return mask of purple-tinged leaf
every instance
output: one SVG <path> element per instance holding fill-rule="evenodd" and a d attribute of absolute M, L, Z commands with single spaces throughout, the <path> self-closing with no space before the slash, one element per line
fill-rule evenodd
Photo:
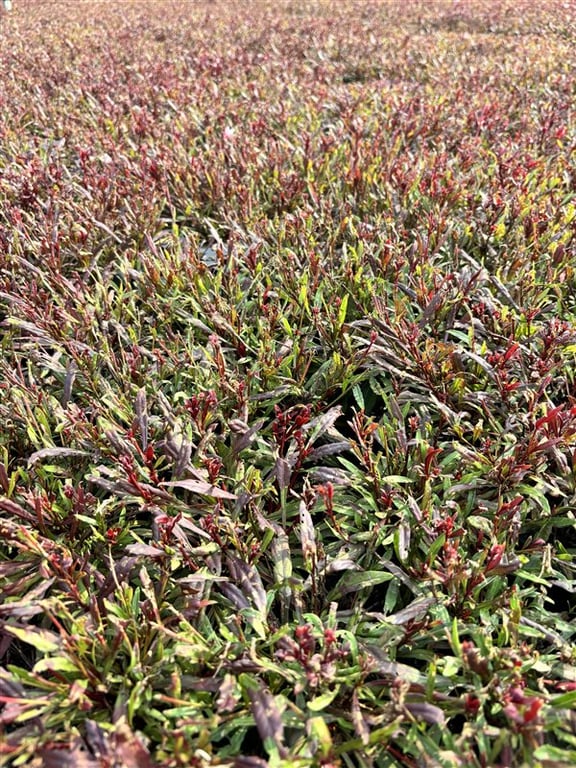
<path fill-rule="evenodd" d="M 171 487 L 181 488 L 200 495 L 208 496 L 219 499 L 228 499 L 232 500 L 237 498 L 236 495 L 204 481 L 189 479 L 183 480 L 162 482 L 161 485 Z"/>
<path fill-rule="evenodd" d="M 259 420 L 250 428 L 239 420 L 234 420 L 229 424 L 233 433 L 232 440 L 232 452 L 236 455 L 249 446 L 255 438 L 257 433 L 264 423 L 264 419 Z"/>
<path fill-rule="evenodd" d="M 360 739 L 364 746 L 368 745 L 370 740 L 370 730 L 360 708 L 358 697 L 358 690 L 355 688 L 352 695 L 352 702 L 351 715 L 356 734 Z"/>
<path fill-rule="evenodd" d="M 135 411 L 140 431 L 142 451 L 146 451 L 148 444 L 148 412 L 145 388 L 141 388 L 137 394 L 135 402 Z"/>
<path fill-rule="evenodd" d="M 248 688 L 248 693 L 251 703 L 251 709 L 260 736 L 263 742 L 269 741 L 275 745 L 281 757 L 285 756 L 286 750 L 284 743 L 284 728 L 281 713 L 272 694 L 266 688 L 262 687 L 257 689 Z"/>
<path fill-rule="evenodd" d="M 227 673 L 219 685 L 218 696 L 216 703 L 217 711 L 220 712 L 231 712 L 235 709 L 239 699 L 239 695 L 237 689 L 236 677 Z"/>
<path fill-rule="evenodd" d="M 442 305 L 445 299 L 444 295 L 441 291 L 437 291 L 432 297 L 426 306 L 418 323 L 420 328 L 424 328 L 436 312 Z"/>
<path fill-rule="evenodd" d="M 338 441 L 340 442 L 329 443 L 320 446 L 314 449 L 309 455 L 309 460 L 317 460 L 333 455 L 338 455 L 350 450 L 350 443 L 347 441 Z"/>
<path fill-rule="evenodd" d="M 334 424 L 342 414 L 342 409 L 340 406 L 336 406 L 310 420 L 310 422 L 303 426 L 303 431 L 309 434 L 310 443 L 313 443 L 333 427 Z M 347 441 L 345 445 L 349 445 Z"/>
<path fill-rule="evenodd" d="M 260 576 L 257 570 L 251 565 L 246 563 L 234 555 L 228 554 L 226 560 L 231 577 L 240 587 L 242 591 L 250 600 L 264 618 L 266 617 L 266 593 Z"/>
<path fill-rule="evenodd" d="M 385 649 L 372 644 L 361 645 L 364 653 L 373 666 L 374 670 L 389 678 L 402 680 L 407 682 L 423 684 L 427 678 L 417 669 L 406 664 L 390 661 Z"/>
<path fill-rule="evenodd" d="M 250 604 L 247 598 L 240 588 L 234 584 L 225 581 L 220 583 L 219 588 L 224 595 L 234 606 L 238 610 L 242 610 L 250 608 Z"/>
<path fill-rule="evenodd" d="M 173 476 L 177 478 L 181 477 L 189 468 L 190 461 L 192 450 L 192 445 L 188 441 L 182 440 L 181 444 L 177 451 L 173 471 Z"/>
<path fill-rule="evenodd" d="M 305 501 L 301 498 L 299 506 L 300 528 L 300 540 L 305 561 L 309 569 L 313 567 L 316 560 L 317 552 L 315 532 L 314 524 L 312 518 Z"/>
<path fill-rule="evenodd" d="M 269 391 L 260 392 L 250 396 L 250 401 L 258 401 L 273 400 L 284 395 L 291 390 L 291 385 L 282 385 L 277 388 L 273 390 Z"/>
<path fill-rule="evenodd" d="M 101 574 L 99 574 L 98 594 L 102 598 L 107 596 L 114 592 L 118 583 L 128 580 L 132 571 L 140 564 L 137 556 L 125 556 L 114 563 L 114 572 L 108 574 L 104 581 Z"/>
<path fill-rule="evenodd" d="M 45 609 L 38 604 L 29 593 L 24 599 L 16 601 L 9 601 L 0 605 L 0 616 L 4 617 L 8 616 L 17 619 L 28 619 L 36 615 L 44 613 Z M 41 584 L 44 592 L 55 580 L 55 578 L 50 578 L 47 583 L 43 582 Z M 6 589 L 3 594 L 6 595 Z"/>
<path fill-rule="evenodd" d="M 134 555 L 140 556 L 157 557 L 166 556 L 166 552 L 159 548 L 149 545 L 141 543 L 137 543 L 129 545 L 125 548 L 128 553 Z"/>
<path fill-rule="evenodd" d="M 120 765 L 124 768 L 156 768 L 156 764 L 152 759 L 149 752 L 140 740 L 125 722 L 116 723 L 113 736 L 115 763 Z"/>
<path fill-rule="evenodd" d="M 262 672 L 263 666 L 256 661 L 248 658 L 240 658 L 229 661 L 224 661 L 223 664 L 224 669 L 231 671 L 237 675 L 243 672 L 246 673 L 257 673 Z"/>
<path fill-rule="evenodd" d="M 39 756 L 41 760 L 41 768 L 99 768 L 101 762 L 90 755 L 84 750 L 79 742 L 72 749 L 66 748 L 46 747 L 39 750 Z"/>
<path fill-rule="evenodd" d="M 269 768 L 269 763 L 262 758 L 254 756 L 243 756 L 234 758 L 233 768 Z"/>
<path fill-rule="evenodd" d="M 0 462 L 0 486 L 4 493 L 8 494 L 10 489 L 10 479 L 7 472 L 6 465 L 2 462 Z"/>
<path fill-rule="evenodd" d="M 214 582 L 223 583 L 229 583 L 228 579 L 222 576 L 216 575 L 212 573 L 203 571 L 199 571 L 188 576 L 180 578 L 177 581 L 178 585 L 190 589 L 197 588 L 198 590 L 203 589 L 206 584 Z"/>
<path fill-rule="evenodd" d="M 177 525 L 182 528 L 186 530 L 190 531 L 200 538 L 208 541 L 212 541 L 210 535 L 204 530 L 200 528 L 196 525 L 183 514 L 180 518 Z M 164 512 L 158 508 L 157 513 L 159 515 L 164 515 Z"/>
<path fill-rule="evenodd" d="M 386 617 L 385 622 L 396 625 L 403 625 L 409 622 L 423 619 L 427 614 L 430 607 L 438 602 L 435 598 L 420 598 L 415 600 L 403 609 Z"/>
<path fill-rule="evenodd" d="M 284 530 L 281 525 L 270 519 L 263 514 L 257 506 L 252 511 L 261 532 L 263 533 L 270 530 L 274 532 L 278 536 L 284 536 L 285 534 Z"/>
<path fill-rule="evenodd" d="M 63 388 L 63 392 L 61 402 L 62 406 L 66 408 L 71 399 L 73 386 L 76 377 L 77 367 L 73 360 L 67 364 Z"/>
<path fill-rule="evenodd" d="M 36 516 L 26 511 L 18 504 L 10 499 L 4 498 L 0 498 L 0 510 L 5 511 L 18 518 L 32 522 L 37 522 Z"/>
<path fill-rule="evenodd" d="M 341 469 L 321 466 L 322 467 L 316 467 L 311 471 L 310 478 L 313 483 L 323 484 L 329 482 L 330 482 L 335 486 L 347 486 L 351 485 L 351 479 L 348 473 Z"/>
<path fill-rule="evenodd" d="M 280 490 L 284 490 L 289 487 L 291 478 L 291 467 L 289 462 L 284 457 L 277 457 L 274 468 L 274 475 L 277 481 Z"/>
<path fill-rule="evenodd" d="M 0 696 L 14 698 L 24 698 L 26 694 L 23 686 L 19 682 L 15 681 L 7 670 L 0 666 Z"/>
<path fill-rule="evenodd" d="M 419 702 L 410 702 L 405 702 L 405 706 L 408 711 L 416 720 L 420 720 L 430 724 L 441 725 L 445 724 L 445 717 L 443 711 L 438 707 L 425 701 Z"/>
<path fill-rule="evenodd" d="M 72 449 L 55 447 L 53 448 L 43 448 L 33 453 L 28 459 L 27 464 L 29 468 L 39 461 L 45 458 L 58 458 L 81 457 L 89 456 L 90 455 L 87 451 L 76 449 Z"/>
<path fill-rule="evenodd" d="M 85 740 L 93 755 L 102 762 L 102 759 L 109 754 L 109 734 L 96 722 L 92 720 L 86 720 L 84 724 L 85 736 Z"/>

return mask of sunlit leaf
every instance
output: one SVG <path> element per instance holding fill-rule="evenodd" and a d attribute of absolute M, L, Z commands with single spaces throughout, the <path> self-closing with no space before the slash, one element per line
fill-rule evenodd
<path fill-rule="evenodd" d="M 55 633 L 44 629 L 19 627 L 8 624 L 4 624 L 3 631 L 4 631 L 33 647 L 41 653 L 53 653 L 59 650 L 61 646 L 61 638 Z"/>
<path fill-rule="evenodd" d="M 197 480 L 191 480 L 166 481 L 162 483 L 163 486 L 180 488 L 202 495 L 208 496 L 219 499 L 236 499 L 236 495 L 209 483 Z"/>

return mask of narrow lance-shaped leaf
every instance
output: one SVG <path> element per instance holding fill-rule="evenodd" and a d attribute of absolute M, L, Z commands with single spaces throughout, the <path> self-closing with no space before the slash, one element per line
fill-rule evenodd
<path fill-rule="evenodd" d="M 21 627 L 5 624 L 3 628 L 3 632 L 7 632 L 22 641 L 32 646 L 41 653 L 52 653 L 58 651 L 61 645 L 61 639 L 57 634 L 48 630 L 37 628 L 29 628 Z"/>
<path fill-rule="evenodd" d="M 15 517 L 32 522 L 36 522 L 36 517 L 27 511 L 18 504 L 10 499 L 6 498 L 0 498 L 0 509 Z"/>
<path fill-rule="evenodd" d="M 41 449 L 33 453 L 28 459 L 28 467 L 31 467 L 39 461 L 45 458 L 60 458 L 83 457 L 91 455 L 87 451 L 76 449 L 53 447 Z"/>
<path fill-rule="evenodd" d="M 363 745 L 368 745 L 370 738 L 370 731 L 366 721 L 362 713 L 359 702 L 358 694 L 358 690 L 354 689 L 352 696 L 352 704 L 351 715 L 355 730 Z"/>
<path fill-rule="evenodd" d="M 300 528 L 300 538 L 304 557 L 308 570 L 312 570 L 316 562 L 317 552 L 315 530 L 311 515 L 304 499 L 301 499 L 299 506 Z"/>
<path fill-rule="evenodd" d="M 329 595 L 327 599 L 331 600 L 335 600 L 343 596 L 360 590 L 365 588 L 369 588 L 393 579 L 393 574 L 381 571 L 352 571 L 345 574 L 340 580 L 336 586 Z"/>
<path fill-rule="evenodd" d="M 61 402 L 63 407 L 65 408 L 71 400 L 73 385 L 76 377 L 77 367 L 73 360 L 67 364 L 64 382 L 63 391 Z"/>
<path fill-rule="evenodd" d="M 274 473 L 280 490 L 284 490 L 289 487 L 291 476 L 291 470 L 289 462 L 283 457 L 278 457 L 275 462 Z"/>
<path fill-rule="evenodd" d="M 181 488 L 201 495 L 210 496 L 219 499 L 237 499 L 236 495 L 209 483 L 198 480 L 187 479 L 175 481 L 166 481 L 161 483 L 162 486 Z"/>
<path fill-rule="evenodd" d="M 308 424 L 304 426 L 303 430 L 309 434 L 309 441 L 311 445 L 335 425 L 334 424 L 342 414 L 342 409 L 340 406 L 336 406 L 317 416 L 311 420 Z"/>
<path fill-rule="evenodd" d="M 266 616 L 266 593 L 263 586 L 261 578 L 257 570 L 251 565 L 244 562 L 234 555 L 228 554 L 226 560 L 231 576 L 240 588 L 246 597 L 251 600 L 262 616 L 264 620 Z"/>
<path fill-rule="evenodd" d="M 138 392 L 135 402 L 135 411 L 140 431 L 142 451 L 146 451 L 148 444 L 148 412 L 145 388 L 141 388 Z"/>
<path fill-rule="evenodd" d="M 264 688 L 255 689 L 249 688 L 248 693 L 251 703 L 251 708 L 259 735 L 264 743 L 268 742 L 274 745 L 282 758 L 286 753 L 286 748 L 284 744 L 284 729 L 281 713 L 271 692 Z"/>
<path fill-rule="evenodd" d="M 437 706 L 424 701 L 420 702 L 406 702 L 405 706 L 408 711 L 415 719 L 423 721 L 430 724 L 439 725 L 443 725 L 445 722 L 445 717 L 443 711 Z"/>

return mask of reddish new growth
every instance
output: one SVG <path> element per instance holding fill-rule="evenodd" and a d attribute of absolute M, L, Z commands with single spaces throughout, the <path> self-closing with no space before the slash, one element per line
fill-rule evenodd
<path fill-rule="evenodd" d="M 322 640 L 319 648 L 312 625 L 307 624 L 296 627 L 293 638 L 285 637 L 279 641 L 280 648 L 276 652 L 276 658 L 281 662 L 295 662 L 301 666 L 305 672 L 307 684 L 315 689 L 323 683 L 330 683 L 335 678 L 337 662 L 347 657 L 349 652 L 347 645 L 338 645 L 336 632 L 330 628 L 324 629 Z"/>
<path fill-rule="evenodd" d="M 144 460 L 147 468 L 149 472 L 150 481 L 155 484 L 159 482 L 159 478 L 155 468 L 155 461 L 156 459 L 154 446 L 151 444 L 149 444 L 143 454 Z"/>
<path fill-rule="evenodd" d="M 317 493 L 324 501 L 326 513 L 331 523 L 337 531 L 341 532 L 341 528 L 336 518 L 334 510 L 334 488 L 331 482 L 325 482 L 327 483 L 317 486 L 316 489 Z"/>
<path fill-rule="evenodd" d="M 309 457 L 313 450 L 312 446 L 307 444 L 307 435 L 304 427 L 310 422 L 312 415 L 312 408 L 307 405 L 298 405 L 284 411 L 276 404 L 275 409 L 276 418 L 272 426 L 272 432 L 278 447 L 279 456 L 285 457 L 294 443 L 297 451 L 292 466 L 292 478 L 294 478 L 301 468 L 305 460 Z"/>
<path fill-rule="evenodd" d="M 287 447 L 290 441 L 294 440 L 298 447 L 300 453 L 305 450 L 305 435 L 302 428 L 309 423 L 312 414 L 310 405 L 301 405 L 295 406 L 284 411 L 277 405 L 274 408 L 276 419 L 272 427 L 273 434 L 279 448 L 280 454 L 284 455 Z"/>
<path fill-rule="evenodd" d="M 222 460 L 218 457 L 211 457 L 204 459 L 203 463 L 208 473 L 209 481 L 212 485 L 215 485 L 219 477 L 220 472 L 223 466 Z"/>
<path fill-rule="evenodd" d="M 485 568 L 486 572 L 496 569 L 499 565 L 501 561 L 506 548 L 504 544 L 497 544 L 492 546 L 488 553 L 487 562 L 486 560 Z"/>
<path fill-rule="evenodd" d="M 126 477 L 129 483 L 142 498 L 148 503 L 152 501 L 152 494 L 149 487 L 146 487 L 139 482 L 137 471 L 133 457 L 128 455 L 124 455 L 119 458 L 119 463 L 126 473 Z"/>
<path fill-rule="evenodd" d="M 465 712 L 469 717 L 476 717 L 481 707 L 481 701 L 475 694 L 467 693 L 464 700 Z"/>
<path fill-rule="evenodd" d="M 218 399 L 216 393 L 212 390 L 208 390 L 192 396 L 186 402 L 185 407 L 200 432 L 203 432 L 211 418 L 215 409 L 218 404 Z"/>
<path fill-rule="evenodd" d="M 505 705 L 503 710 L 508 719 L 515 723 L 520 727 L 535 723 L 538 719 L 539 713 L 544 703 L 542 698 L 535 696 L 525 696 L 523 683 L 512 684 L 504 693 L 503 700 Z"/>
<path fill-rule="evenodd" d="M 492 353 L 487 356 L 487 362 L 493 367 L 497 385 L 499 389 L 502 399 L 506 401 L 511 393 L 520 387 L 520 382 L 515 378 L 509 378 L 511 368 L 514 361 L 518 358 L 520 350 L 519 343 L 511 341 L 507 349 L 502 352 L 496 352 Z"/>

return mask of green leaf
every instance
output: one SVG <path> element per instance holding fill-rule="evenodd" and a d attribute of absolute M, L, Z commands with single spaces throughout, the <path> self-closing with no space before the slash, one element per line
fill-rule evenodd
<path fill-rule="evenodd" d="M 558 708 L 570 708 L 576 705 L 576 690 L 556 696 L 550 700 L 549 704 L 553 707 Z"/>
<path fill-rule="evenodd" d="M 352 389 L 353 394 L 356 404 L 360 410 L 365 410 L 365 404 L 363 392 L 361 387 L 357 383 Z"/>
<path fill-rule="evenodd" d="M 306 727 L 308 737 L 311 742 L 317 742 L 319 750 L 323 756 L 328 756 L 332 749 L 333 745 L 332 738 L 327 724 L 324 718 L 319 716 L 318 716 L 308 719 Z"/>
<path fill-rule="evenodd" d="M 37 707 L 29 709 L 26 709 L 16 716 L 14 720 L 15 723 L 22 723 L 34 718 L 40 717 L 46 710 L 46 706 L 42 707 Z"/>
<path fill-rule="evenodd" d="M 459 636 L 458 626 L 458 622 L 456 617 L 452 621 L 451 638 L 451 642 L 452 648 L 454 652 L 457 657 L 461 657 L 462 653 L 462 648 Z"/>
<path fill-rule="evenodd" d="M 5 624 L 3 630 L 13 635 L 22 641 L 32 646 L 41 653 L 52 653 L 58 651 L 61 645 L 61 639 L 57 634 L 46 630 L 37 628 L 29 629 Z"/>
<path fill-rule="evenodd" d="M 470 515 L 466 520 L 469 525 L 474 529 L 479 530 L 488 535 L 491 535 L 494 527 L 492 521 L 482 516 L 476 515 Z"/>
<path fill-rule="evenodd" d="M 542 745 L 534 751 L 533 756 L 538 760 L 546 760 L 555 761 L 557 766 L 559 761 L 561 761 L 560 765 L 564 765 L 568 768 L 576 764 L 576 750 L 566 750 L 550 745 Z"/>
<path fill-rule="evenodd" d="M 371 731 L 368 740 L 368 745 L 379 744 L 386 744 L 389 739 L 396 733 L 403 718 L 399 717 L 392 722 L 385 726 Z M 354 750 L 361 750 L 366 746 L 360 738 L 356 738 L 345 742 L 337 746 L 334 751 L 338 756 Z"/>
<path fill-rule="evenodd" d="M 444 545 L 446 540 L 446 535 L 443 533 L 434 540 L 429 549 L 427 553 L 427 562 L 430 564 L 434 563 L 437 555 Z"/>
<path fill-rule="evenodd" d="M 337 688 L 320 695 L 309 701 L 307 704 L 308 709 L 314 712 L 319 712 L 323 710 L 332 703 L 340 691 L 339 686 Z"/>
<path fill-rule="evenodd" d="M 381 478 L 381 483 L 385 483 L 391 485 L 395 485 L 410 484 L 414 482 L 412 478 L 400 475 L 388 475 Z"/>
<path fill-rule="evenodd" d="M 292 567 L 291 552 L 288 537 L 283 534 L 279 534 L 273 541 L 270 548 L 273 558 L 274 577 L 277 584 L 282 585 L 286 584 L 292 576 Z"/>
<path fill-rule="evenodd" d="M 346 573 L 340 580 L 328 597 L 328 601 L 336 599 L 345 595 L 365 588 L 369 588 L 393 579 L 395 578 L 392 573 L 377 571 L 356 571 Z"/>
<path fill-rule="evenodd" d="M 545 579 L 535 574 L 533 574 L 523 569 L 519 570 L 515 573 L 516 578 L 521 579 L 542 585 L 548 587 L 550 583 L 549 579 Z"/>
<path fill-rule="evenodd" d="M 78 673 L 80 671 L 76 665 L 67 657 L 48 657 L 38 661 L 34 666 L 32 671 L 35 673 L 39 673 L 49 671 L 67 672 Z"/>
<path fill-rule="evenodd" d="M 338 313 L 338 318 L 337 322 L 338 324 L 338 328 L 342 327 L 346 320 L 347 311 L 349 296 L 350 295 L 346 294 L 342 297 Z"/>
<path fill-rule="evenodd" d="M 452 656 L 448 656 L 443 658 L 442 674 L 446 677 L 450 678 L 454 677 L 458 673 L 459 673 L 462 667 L 462 663 L 459 659 Z"/>

